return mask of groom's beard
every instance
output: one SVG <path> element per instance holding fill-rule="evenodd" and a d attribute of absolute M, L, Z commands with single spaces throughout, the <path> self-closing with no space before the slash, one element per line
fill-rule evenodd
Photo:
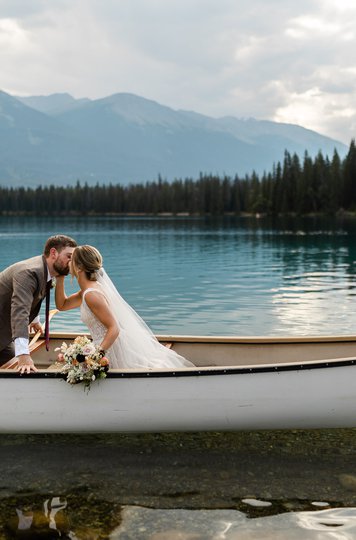
<path fill-rule="evenodd" d="M 61 276 L 67 276 L 69 273 L 69 265 L 65 266 L 60 262 L 55 261 L 53 264 L 53 267 L 57 274 Z"/>

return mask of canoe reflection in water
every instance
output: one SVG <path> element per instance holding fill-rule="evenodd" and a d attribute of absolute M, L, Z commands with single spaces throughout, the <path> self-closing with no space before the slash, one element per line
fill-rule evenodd
<path fill-rule="evenodd" d="M 33 540 L 37 539 L 50 540 L 60 538 L 64 540 L 94 540 L 110 534 L 121 522 L 121 506 L 105 501 L 92 498 L 88 504 L 88 497 L 72 492 L 68 498 L 60 497 L 49 497 L 44 500 L 36 495 L 16 500 L 12 498 L 1 502 L 0 521 L 0 538 L 5 540 L 16 539 Z"/>
<path fill-rule="evenodd" d="M 71 539 L 76 538 L 70 530 L 70 523 L 65 511 L 67 505 L 67 501 L 59 497 L 53 497 L 44 501 L 42 508 L 31 510 L 26 506 L 22 508 L 16 508 L 16 515 L 7 522 L 5 526 L 5 532 L 8 538 L 23 538 L 30 539 L 38 538 L 49 539 L 56 538 Z"/>

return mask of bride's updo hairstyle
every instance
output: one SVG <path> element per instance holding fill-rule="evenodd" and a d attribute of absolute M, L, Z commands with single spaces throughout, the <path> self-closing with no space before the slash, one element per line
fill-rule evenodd
<path fill-rule="evenodd" d="M 71 262 L 74 274 L 77 277 L 78 270 L 85 272 L 87 279 L 93 281 L 97 280 L 99 270 L 102 268 L 103 259 L 99 251 L 95 247 L 88 245 L 83 245 L 75 248 L 72 255 Z"/>

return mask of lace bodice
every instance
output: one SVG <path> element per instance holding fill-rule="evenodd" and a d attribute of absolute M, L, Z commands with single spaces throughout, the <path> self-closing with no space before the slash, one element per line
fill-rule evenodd
<path fill-rule="evenodd" d="M 82 303 L 80 308 L 81 318 L 82 322 L 87 326 L 90 333 L 93 341 L 95 345 L 99 347 L 101 344 L 107 331 L 106 327 L 99 321 L 95 315 L 91 310 L 87 304 L 85 298 L 86 294 L 91 291 L 95 291 L 103 296 L 107 299 L 103 291 L 97 288 L 92 287 L 87 289 L 83 292 L 82 299 Z M 111 368 L 119 368 L 123 367 L 121 362 L 119 358 L 119 354 L 114 350 L 114 345 L 106 350 L 106 355 L 109 360 Z"/>
<path fill-rule="evenodd" d="M 80 309 L 81 319 L 83 323 L 87 326 L 93 340 L 96 346 L 100 346 L 106 333 L 106 329 L 104 325 L 99 321 L 91 310 L 88 306 L 85 300 L 85 296 L 89 291 L 94 291 L 104 296 L 104 293 L 96 288 L 88 288 L 83 292 L 82 299 L 82 303 Z"/>

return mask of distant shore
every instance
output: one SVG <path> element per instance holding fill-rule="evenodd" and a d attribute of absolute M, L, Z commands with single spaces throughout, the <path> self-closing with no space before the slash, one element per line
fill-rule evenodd
<path fill-rule="evenodd" d="M 334 213 L 313 212 L 311 213 L 300 214 L 292 212 L 272 214 L 266 213 L 240 212 L 242 213 L 226 212 L 217 214 L 211 213 L 169 212 L 80 212 L 73 211 L 67 212 L 66 211 L 54 212 L 15 211 L 0 211 L 0 217 L 7 217 L 72 217 L 127 217 L 144 218 L 148 217 L 171 218 L 192 218 L 221 217 L 253 218 L 257 219 L 282 217 L 303 218 L 327 217 L 334 218 L 356 218 L 356 212 L 340 210 Z"/>

